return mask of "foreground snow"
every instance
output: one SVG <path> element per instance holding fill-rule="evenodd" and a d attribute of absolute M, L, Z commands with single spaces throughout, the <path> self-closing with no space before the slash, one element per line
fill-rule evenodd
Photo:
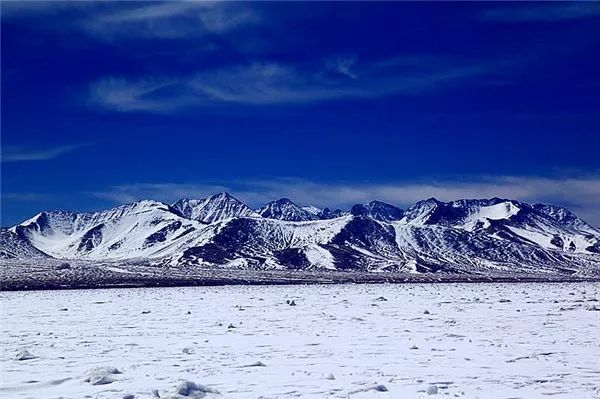
<path fill-rule="evenodd" d="M 243 286 L 19 292 L 0 292 L 3 312 L 1 341 L 2 379 L 0 397 L 21 398 L 120 398 L 125 397 L 150 398 L 156 389 L 161 397 L 268 398 L 302 397 L 379 398 L 454 396 L 473 398 L 544 397 L 587 398 L 598 397 L 600 345 L 597 335 L 600 330 L 600 286 L 596 283 L 572 283 L 568 284 L 446 284 L 291 286 Z"/>

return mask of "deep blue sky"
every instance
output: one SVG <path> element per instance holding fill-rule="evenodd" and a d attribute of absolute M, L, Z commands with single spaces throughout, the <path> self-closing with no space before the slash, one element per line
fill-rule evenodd
<path fill-rule="evenodd" d="M 284 195 L 302 204 L 341 206 L 377 198 L 405 207 L 418 199 L 434 196 L 444 199 L 497 196 L 566 205 L 598 226 L 600 219 L 600 3 L 214 3 L 106 2 L 2 3 L 2 225 L 13 225 L 44 209 L 94 210 L 141 198 L 172 201 L 181 196 L 198 197 L 227 189 L 253 206 Z"/>

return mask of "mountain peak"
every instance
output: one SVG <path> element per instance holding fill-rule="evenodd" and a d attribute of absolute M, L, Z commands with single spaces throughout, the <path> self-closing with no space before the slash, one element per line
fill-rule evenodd
<path fill-rule="evenodd" d="M 295 203 L 288 198 L 283 197 L 273 202 L 280 204 L 287 205 L 296 205 Z"/>
<path fill-rule="evenodd" d="M 233 199 L 239 201 L 239 200 L 229 193 L 227 192 L 219 192 L 221 193 L 217 193 L 209 197 L 209 198 L 218 199 Z"/>
<path fill-rule="evenodd" d="M 262 217 L 290 221 L 307 221 L 316 219 L 315 215 L 302 208 L 287 198 L 282 198 L 265 204 L 258 212 Z"/>
<path fill-rule="evenodd" d="M 251 217 L 258 216 L 255 212 L 242 202 L 230 194 L 225 192 L 221 192 L 213 195 L 204 199 L 181 199 L 173 204 L 172 207 L 176 212 L 187 218 L 199 221 L 205 223 L 210 223 L 221 220 L 236 217 Z"/>
<path fill-rule="evenodd" d="M 419 201 L 416 203 L 426 203 L 435 204 L 439 204 L 443 203 L 443 202 L 434 197 L 430 197 L 424 200 Z"/>
<path fill-rule="evenodd" d="M 139 200 L 131 203 L 119 206 L 116 208 L 125 209 L 141 209 L 160 208 L 164 208 L 169 206 L 167 204 L 159 201 L 147 199 L 142 199 L 144 200 Z"/>
<path fill-rule="evenodd" d="M 389 222 L 390 221 L 401 220 L 404 214 L 403 210 L 390 204 L 380 201 L 372 201 L 367 204 L 357 204 L 352 207 L 350 213 L 356 216 L 367 216 L 377 220 Z"/>

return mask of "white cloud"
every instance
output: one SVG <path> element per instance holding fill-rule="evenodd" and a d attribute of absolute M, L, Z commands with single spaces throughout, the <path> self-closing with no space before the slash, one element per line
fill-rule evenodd
<path fill-rule="evenodd" d="M 134 2 L 126 7 L 116 7 L 104 12 L 95 12 L 80 22 L 81 28 L 90 33 L 101 38 L 110 39 L 134 37 L 147 38 L 164 38 L 169 39 L 185 37 L 201 36 L 206 34 L 219 35 L 225 34 L 247 25 L 253 24 L 259 20 L 258 15 L 249 8 L 243 5 L 223 2 L 183 1 L 175 1 L 171 2 Z"/>
<path fill-rule="evenodd" d="M 182 93 L 178 93 L 177 97 L 168 96 L 169 100 L 165 102 L 165 97 L 160 95 L 160 90 L 168 90 L 169 88 L 178 89 L 179 83 L 177 79 L 165 79 L 155 78 L 132 81 L 116 78 L 107 78 L 94 83 L 89 88 L 89 94 L 88 101 L 92 104 L 101 104 L 108 108 L 118 111 L 125 112 L 140 111 L 160 113 L 169 112 L 184 107 L 190 103 L 192 99 L 186 96 Z"/>
<path fill-rule="evenodd" d="M 4 162 L 33 161 L 40 161 L 53 159 L 78 149 L 89 144 L 74 144 L 72 145 L 67 145 L 41 148 L 37 148 L 18 146 L 9 146 L 3 145 L 1 151 L 1 161 Z"/>
<path fill-rule="evenodd" d="M 40 16 L 45 17 L 44 26 L 53 20 L 46 16 L 68 13 L 68 19 L 62 19 L 60 28 L 76 29 L 87 33 L 99 39 L 109 41 L 132 38 L 161 39 L 172 39 L 186 37 L 197 37 L 207 35 L 222 35 L 259 21 L 259 15 L 245 4 L 224 2 L 194 1 L 145 1 L 123 2 L 66 1 L 62 2 L 28 1 L 14 2 L 2 2 L 3 18 L 26 18 Z"/>
<path fill-rule="evenodd" d="M 465 179 L 460 181 L 439 181 L 384 183 L 325 183 L 293 178 L 236 182 L 228 184 L 203 184 L 149 183 L 114 186 L 105 192 L 93 194 L 118 203 L 129 202 L 144 198 L 151 198 L 171 202 L 183 197 L 192 198 L 202 198 L 218 192 L 226 191 L 231 193 L 252 206 L 257 207 L 269 201 L 283 197 L 287 197 L 302 205 L 312 204 L 320 207 L 341 208 L 346 209 L 356 203 L 364 203 L 375 199 L 391 203 L 405 208 L 420 200 L 432 197 L 445 201 L 467 198 L 489 198 L 496 197 L 514 199 L 531 203 L 541 202 L 565 206 L 590 222 L 600 226 L 600 176 L 578 177 L 535 177 L 489 176 L 489 177 Z"/>
<path fill-rule="evenodd" d="M 352 71 L 352 69 L 357 60 L 355 56 L 351 57 L 337 58 L 330 62 L 331 69 L 335 71 L 352 79 L 358 79 L 357 74 Z"/>
<path fill-rule="evenodd" d="M 191 107 L 198 107 L 221 103 L 249 104 L 253 105 L 303 103 L 363 98 L 378 98 L 401 94 L 414 94 L 433 89 L 487 73 L 493 68 L 489 65 L 461 65 L 442 60 L 423 59 L 421 64 L 408 63 L 402 57 L 363 64 L 346 61 L 336 64 L 337 76 L 331 76 L 324 62 L 321 68 L 303 68 L 277 63 L 256 63 L 226 67 L 203 71 L 193 75 L 181 77 L 159 77 L 153 76 L 131 79 L 109 77 L 93 83 L 90 87 L 90 102 L 103 108 L 121 111 L 171 112 Z"/>

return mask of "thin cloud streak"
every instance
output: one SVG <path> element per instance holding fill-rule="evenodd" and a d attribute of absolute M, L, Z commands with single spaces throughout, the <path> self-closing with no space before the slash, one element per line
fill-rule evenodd
<path fill-rule="evenodd" d="M 405 208 L 420 200 L 432 197 L 445 201 L 468 198 L 489 198 L 496 197 L 513 199 L 531 203 L 539 202 L 565 206 L 589 222 L 600 226 L 600 176 L 583 177 L 551 178 L 539 177 L 491 176 L 461 181 L 448 181 L 432 182 L 364 184 L 323 183 L 300 179 L 255 180 L 221 185 L 215 184 L 143 183 L 115 186 L 103 192 L 91 193 L 96 197 L 105 199 L 118 203 L 129 202 L 146 198 L 151 198 L 168 202 L 173 202 L 180 198 L 202 198 L 218 192 L 227 191 L 254 207 L 258 207 L 269 201 L 286 196 L 301 205 L 347 209 L 355 203 L 364 203 L 374 200 L 385 201 Z"/>
<path fill-rule="evenodd" d="M 89 105 L 122 112 L 145 112 L 164 113 L 175 112 L 182 109 L 220 104 L 237 104 L 256 105 L 308 103 L 341 100 L 381 98 L 400 94 L 411 95 L 435 89 L 497 70 L 499 65 L 474 64 L 464 65 L 429 57 L 422 58 L 420 62 L 399 57 L 361 64 L 351 59 L 337 61 L 333 68 L 325 62 L 320 68 L 304 69 L 278 63 L 255 63 L 208 70 L 186 77 L 159 77 L 153 76 L 130 79 L 110 77 L 99 80 L 89 87 Z"/>
<path fill-rule="evenodd" d="M 260 20 L 259 16 L 251 9 L 242 5 L 214 2 L 190 1 L 178 1 L 174 2 L 146 3 L 134 4 L 124 9 L 120 8 L 104 13 L 96 13 L 81 22 L 81 28 L 95 36 L 106 39 L 147 38 L 173 39 L 187 37 L 194 37 L 206 35 L 222 35 L 236 30 L 245 26 L 254 24 Z"/>
<path fill-rule="evenodd" d="M 53 159 L 74 151 L 90 144 L 74 144 L 72 145 L 67 145 L 42 148 L 35 148 L 19 146 L 2 146 L 1 157 L 1 162 L 45 161 Z"/>
<path fill-rule="evenodd" d="M 209 35 L 222 35 L 259 22 L 261 17 L 255 11 L 243 4 L 223 2 L 192 1 L 142 2 L 99 2 L 87 1 L 53 2 L 25 1 L 21 2 L 2 2 L 3 19 L 14 19 L 53 15 L 64 12 L 69 13 L 70 19 L 62 28 L 75 29 L 86 33 L 102 41 L 111 42 L 132 39 L 174 39 L 198 37 Z"/>

